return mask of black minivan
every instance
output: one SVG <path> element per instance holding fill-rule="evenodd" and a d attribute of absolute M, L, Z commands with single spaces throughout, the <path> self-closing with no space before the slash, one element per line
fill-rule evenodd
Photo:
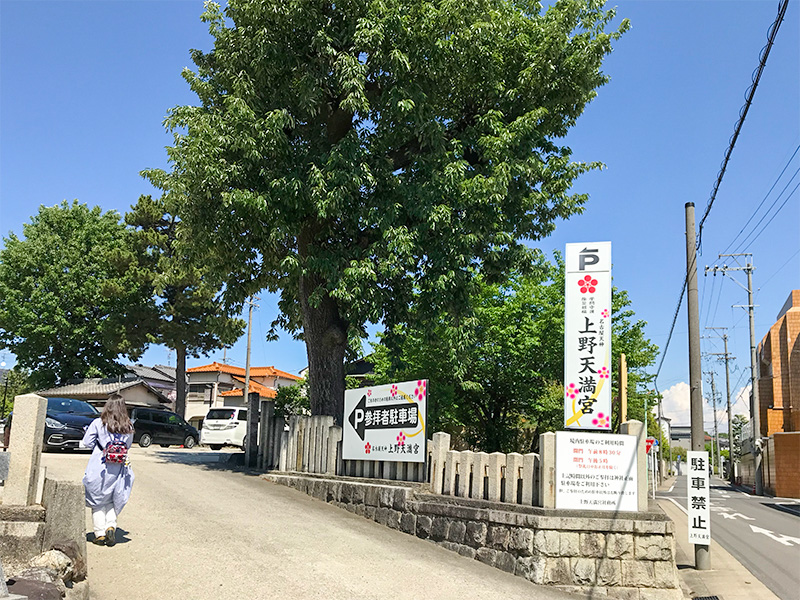
<path fill-rule="evenodd" d="M 145 448 L 156 442 L 165 448 L 171 445 L 182 445 L 187 448 L 192 448 L 198 443 L 199 435 L 197 429 L 187 423 L 184 419 L 174 412 L 159 409 L 138 407 L 132 409 L 130 417 L 134 427 L 134 442 Z"/>

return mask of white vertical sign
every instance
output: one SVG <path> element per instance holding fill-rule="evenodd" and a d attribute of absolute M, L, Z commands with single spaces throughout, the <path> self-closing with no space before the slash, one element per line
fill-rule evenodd
<path fill-rule="evenodd" d="M 687 451 L 687 478 L 688 538 L 689 544 L 709 545 L 711 541 L 710 526 L 710 504 L 708 451 Z"/>
<path fill-rule="evenodd" d="M 565 257 L 565 379 L 564 425 L 566 429 L 611 430 L 611 243 L 607 242 L 567 243 Z"/>

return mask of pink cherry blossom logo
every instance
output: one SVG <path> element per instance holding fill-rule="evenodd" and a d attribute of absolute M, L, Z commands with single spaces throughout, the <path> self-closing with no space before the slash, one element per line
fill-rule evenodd
<path fill-rule="evenodd" d="M 416 389 L 415 390 L 415 395 L 418 401 L 424 400 L 426 396 L 426 381 L 422 380 L 418 380 Z"/>
<path fill-rule="evenodd" d="M 365 450 L 366 454 L 370 454 L 371 452 L 371 445 L 368 441 L 365 445 Z"/>
<path fill-rule="evenodd" d="M 370 389 L 368 389 L 367 394 L 368 397 L 370 397 L 372 393 L 372 390 Z"/>
<path fill-rule="evenodd" d="M 570 383 L 567 387 L 565 391 L 566 397 L 573 400 L 577 397 L 579 390 L 575 383 Z"/>
<path fill-rule="evenodd" d="M 390 394 L 393 398 L 394 397 L 398 394 L 398 389 L 396 385 L 392 385 L 390 390 Z"/>
<path fill-rule="evenodd" d="M 405 444 L 406 437 L 403 432 L 400 432 L 396 438 L 398 445 L 402 446 L 406 445 Z"/>
<path fill-rule="evenodd" d="M 603 413 L 598 413 L 597 418 L 592 420 L 593 425 L 597 426 L 601 428 L 610 428 L 610 415 L 606 415 Z"/>
<path fill-rule="evenodd" d="M 601 367 L 598 372 L 598 377 L 601 379 L 608 379 L 609 377 L 609 371 L 607 367 Z"/>
<path fill-rule="evenodd" d="M 601 316 L 605 319 L 609 317 L 609 311 L 606 309 L 605 309 L 601 312 Z"/>
<path fill-rule="evenodd" d="M 581 293 L 595 293 L 598 281 L 587 274 L 586 276 L 578 281 L 578 285 L 580 289 Z"/>

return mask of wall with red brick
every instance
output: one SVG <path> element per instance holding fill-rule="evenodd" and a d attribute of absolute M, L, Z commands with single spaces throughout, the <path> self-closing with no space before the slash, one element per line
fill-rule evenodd
<path fill-rule="evenodd" d="M 790 433 L 776 433 L 770 441 L 773 442 L 774 449 L 771 457 L 775 465 L 775 480 L 774 491 L 775 495 L 781 497 L 800 498 L 800 431 Z"/>

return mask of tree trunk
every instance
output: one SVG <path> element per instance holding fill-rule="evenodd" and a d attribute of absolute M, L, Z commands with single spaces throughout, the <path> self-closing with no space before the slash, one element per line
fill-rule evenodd
<path fill-rule="evenodd" d="M 310 296 L 321 283 L 318 279 L 307 276 L 300 276 L 300 298 L 303 321 L 304 339 L 306 344 L 309 367 L 309 397 L 312 415 L 328 415 L 333 417 L 336 424 L 341 425 L 343 421 L 345 378 L 344 360 L 347 344 L 347 323 L 341 318 L 336 302 L 326 294 L 318 306 L 312 306 L 309 300 Z"/>
<path fill-rule="evenodd" d="M 176 368 L 176 393 L 175 412 L 183 418 L 185 418 L 186 406 L 186 349 L 184 345 L 179 345 L 175 348 L 177 357 Z"/>

